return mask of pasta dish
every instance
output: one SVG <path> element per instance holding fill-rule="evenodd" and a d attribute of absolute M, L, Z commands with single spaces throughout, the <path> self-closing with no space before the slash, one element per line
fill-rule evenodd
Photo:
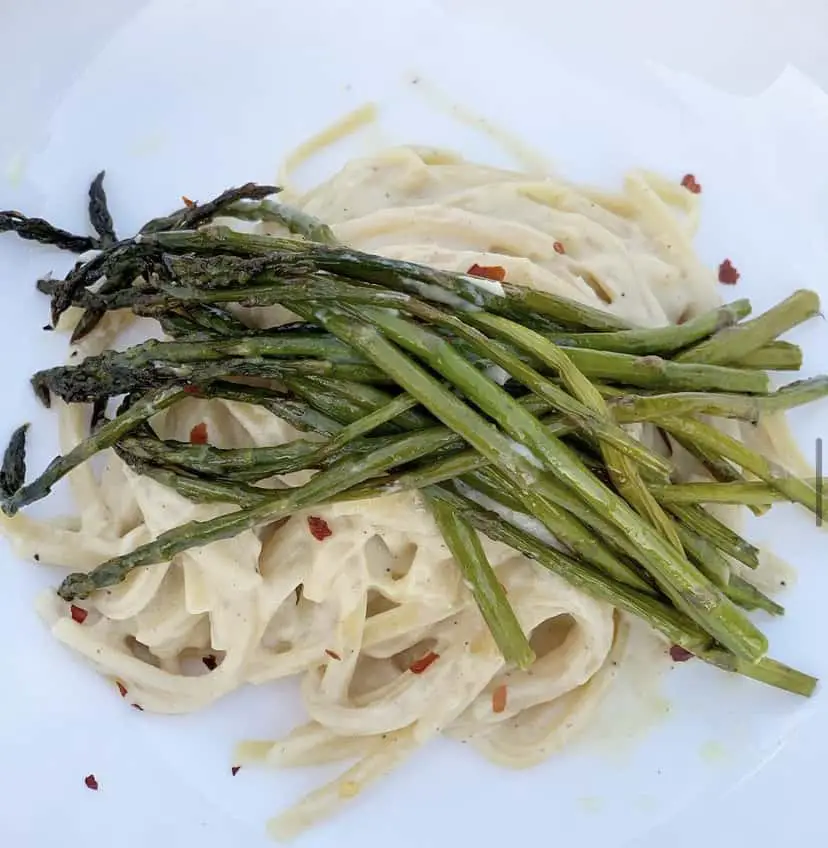
<path fill-rule="evenodd" d="M 117 239 L 99 180 L 90 207 L 98 238 L 63 235 L 63 245 L 82 254 L 66 281 L 41 280 L 59 329 L 74 333 L 67 365 L 35 375 L 34 387 L 59 413 L 62 456 L 44 484 L 23 484 L 23 431 L 13 437 L 4 464 L 2 530 L 19 556 L 73 572 L 39 607 L 54 636 L 115 682 L 130 705 L 165 714 L 195 711 L 244 686 L 297 676 L 308 720 L 283 739 L 240 741 L 235 762 L 290 766 L 342 762 L 341 775 L 271 821 L 272 834 L 287 839 L 330 814 L 440 733 L 467 742 L 499 765 L 527 768 L 553 755 L 585 724 L 625 657 L 624 630 L 633 616 L 644 619 L 675 660 L 698 659 L 807 695 L 816 681 L 764 656 L 768 646 L 744 609 L 780 614 L 777 575 L 738 533 L 740 510 L 764 511 L 778 499 L 817 509 L 817 493 L 784 423 L 784 409 L 825 395 L 823 377 L 771 392 L 765 372 L 798 367 L 798 348 L 777 336 L 819 311 L 815 295 L 799 291 L 766 315 L 747 321 L 747 300 L 723 305 L 723 285 L 739 275 L 729 259 L 718 272 L 703 265 L 692 247 L 700 207 L 699 183 L 634 171 L 617 193 L 476 164 L 443 150 L 398 146 L 353 162 L 306 194 L 267 199 L 274 189 L 229 191 L 212 205 L 191 202 L 129 239 Z M 66 472 L 78 512 L 64 519 L 43 522 L 18 509 L 44 495 Z M 119 349 L 121 334 L 139 318 L 153 318 L 157 342 Z M 37 240 L 59 240 L 20 216 L 0 227 Z"/>

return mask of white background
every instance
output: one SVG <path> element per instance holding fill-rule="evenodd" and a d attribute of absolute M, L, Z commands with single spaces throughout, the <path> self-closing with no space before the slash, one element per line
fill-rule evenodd
<path fill-rule="evenodd" d="M 688 2 L 648 0 L 585 0 L 563 3 L 552 0 L 442 0 L 445 7 L 472 9 L 477 16 L 493 16 L 507 29 L 531 25 L 535 36 L 575 65 L 601 75 L 609 62 L 619 74 L 649 59 L 702 78 L 728 91 L 751 94 L 765 89 L 788 64 L 794 64 L 828 90 L 828 4 L 821 0 L 699 0 Z M 749 843 L 764 848 L 785 839 L 805 845 L 823 844 L 828 836 L 822 776 L 828 752 L 828 717 L 817 715 L 801 728 L 770 766 L 704 810 L 694 809 L 658 829 L 638 844 L 640 848 L 654 848 L 668 843 L 673 848 Z M 0 53 L 5 68 L 0 86 L 19 88 L 19 97 L 48 97 L 55 78 L 70 76 L 84 65 L 84 55 L 111 26 L 141 4 L 124 0 L 73 0 L 74 16 L 54 15 L 55 0 L 32 0 L 22 3 L 0 0 Z M 182 800 L 181 818 L 170 820 L 162 845 L 196 841 L 191 821 L 199 799 Z M 238 834 L 225 823 L 203 818 L 201 825 L 228 841 Z M 0 788 L 5 799 L 13 798 L 14 774 L 2 773 Z M 40 15 L 40 38 L 33 42 L 29 24 L 23 30 L 18 22 Z M 1 125 L 2 134 L 24 137 L 29 129 L 23 123 Z M 39 40 L 50 45 L 49 63 L 38 62 Z M 0 805 L 0 834 L 5 835 L 3 823 L 11 814 L 4 801 Z M 112 746 L 128 757 L 128 749 L 115 739 Z M 132 845 L 112 831 L 111 842 Z M 159 795 L 157 805 L 170 809 L 169 800 Z M 151 788 L 141 802 L 153 804 Z M 152 774 L 143 772 L 140 779 L 151 784 Z M 27 791 L 37 796 L 36 784 Z M 538 834 L 546 842 L 553 836 Z"/>

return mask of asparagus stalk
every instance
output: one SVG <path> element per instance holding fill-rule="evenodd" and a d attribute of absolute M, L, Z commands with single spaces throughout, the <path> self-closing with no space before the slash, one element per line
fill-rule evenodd
<path fill-rule="evenodd" d="M 691 419 L 680 419 L 670 418 L 661 420 L 660 425 L 673 435 L 677 435 L 695 443 L 705 450 L 718 455 L 741 466 L 743 469 L 776 488 L 792 501 L 801 504 L 817 515 L 818 510 L 819 494 L 814 486 L 807 482 L 791 475 L 779 468 L 773 463 L 730 436 L 723 434 L 707 423 Z"/>
<path fill-rule="evenodd" d="M 783 301 L 761 315 L 740 325 L 722 330 L 710 338 L 679 354 L 675 361 L 725 365 L 740 361 L 799 324 L 819 314 L 820 308 L 819 297 L 814 291 L 798 290 Z"/>
<path fill-rule="evenodd" d="M 116 445 L 115 449 L 119 456 L 136 472 L 152 479 L 197 503 L 217 503 L 234 504 L 244 508 L 251 508 L 262 503 L 267 497 L 270 491 L 246 485 L 237 481 L 229 482 L 222 480 L 208 479 L 144 461 L 126 452 Z"/>
<path fill-rule="evenodd" d="M 485 553 L 475 530 L 443 500 L 433 494 L 426 492 L 425 497 L 448 548 L 455 560 L 490 631 L 505 659 L 523 669 L 527 669 L 535 659 L 535 655 Z"/>
<path fill-rule="evenodd" d="M 39 477 L 30 484 L 22 486 L 2 502 L 2 510 L 6 515 L 13 516 L 22 508 L 48 495 L 55 484 L 68 473 L 94 455 L 112 446 L 120 439 L 137 428 L 156 414 L 172 405 L 186 395 L 180 386 L 163 389 L 146 395 L 116 417 L 102 425 L 88 438 L 65 455 L 56 457 Z"/>
<path fill-rule="evenodd" d="M 311 241 L 327 244 L 336 244 L 336 239 L 330 227 L 318 219 L 292 206 L 268 200 L 257 202 L 240 202 L 233 204 L 226 210 L 227 214 L 242 220 L 274 222 L 285 226 L 290 232 L 304 237 Z"/>
<path fill-rule="evenodd" d="M 828 377 L 822 376 L 793 382 L 768 395 L 761 396 L 720 393 L 687 392 L 644 396 L 626 395 L 619 391 L 609 402 L 613 410 L 633 409 L 638 421 L 656 421 L 666 416 L 681 417 L 704 414 L 757 422 L 762 415 L 783 411 L 807 404 L 828 396 Z"/>
<path fill-rule="evenodd" d="M 679 325 L 672 325 L 651 329 L 640 329 L 611 332 L 562 333 L 550 335 L 550 340 L 563 347 L 585 348 L 637 355 L 660 355 L 673 353 L 701 341 L 711 335 L 737 324 L 740 320 L 750 314 L 751 306 L 747 299 L 741 299 L 717 308 Z"/>
<path fill-rule="evenodd" d="M 284 474 L 315 467 L 320 451 L 319 443 L 299 439 L 285 444 L 273 447 L 230 449 L 222 449 L 206 445 L 194 445 L 151 438 L 134 436 L 121 439 L 117 445 L 124 455 L 135 461 L 179 468 L 201 476 L 220 477 L 237 481 L 254 481 L 278 474 Z"/>
<path fill-rule="evenodd" d="M 817 679 L 766 656 L 756 663 L 749 663 L 729 653 L 719 650 L 709 650 L 697 655 L 706 662 L 722 670 L 739 674 L 765 684 L 806 697 L 812 696 L 818 683 Z"/>
<path fill-rule="evenodd" d="M 769 378 L 762 372 L 723 366 L 680 362 L 663 359 L 657 356 L 635 356 L 607 351 L 576 348 L 568 348 L 567 355 L 584 375 L 593 380 L 606 381 L 649 389 L 696 392 L 714 391 L 765 394 L 770 386 Z M 500 317 L 479 312 L 468 317 L 471 323 L 497 333 L 499 328 L 495 321 Z"/>
<path fill-rule="evenodd" d="M 215 339 L 207 342 L 187 341 L 162 341 L 152 339 L 122 351 L 108 351 L 96 357 L 90 357 L 85 361 L 90 369 L 105 368 L 127 368 L 159 363 L 182 364 L 211 362 L 235 357 L 247 359 L 260 357 L 287 358 L 299 358 L 306 357 L 345 363 L 362 363 L 366 361 L 336 339 L 316 333 L 282 333 L 237 338 Z"/>
<path fill-rule="evenodd" d="M 52 393 L 68 403 L 93 402 L 99 399 L 138 392 L 184 382 L 201 385 L 225 377 L 247 377 L 282 380 L 295 376 L 317 375 L 348 380 L 381 383 L 387 381 L 383 372 L 373 366 L 311 359 L 297 360 L 236 357 L 204 363 L 150 363 L 138 366 L 115 367 L 116 358 L 103 354 L 99 357 L 91 357 L 76 366 L 62 366 L 38 372 L 32 378 L 33 390 L 47 407 Z"/>
<path fill-rule="evenodd" d="M 274 475 L 325 467 L 345 455 L 366 454 L 402 439 L 399 435 L 363 438 L 363 434 L 375 429 L 375 422 L 384 418 L 393 417 L 400 408 L 413 405 L 412 399 L 404 397 L 404 403 L 396 399 L 366 416 L 354 418 L 353 423 L 341 429 L 331 441 L 321 442 L 298 439 L 275 446 L 226 449 L 158 439 L 153 436 L 133 436 L 119 440 L 118 447 L 130 463 L 148 463 L 180 469 L 200 476 L 239 481 L 258 481 Z M 444 429 L 445 443 L 437 453 L 462 443 L 450 431 Z M 431 426 L 428 431 L 434 432 L 438 429 Z"/>
<path fill-rule="evenodd" d="M 764 506 L 791 500 L 778 487 L 778 482 L 771 483 L 760 481 L 740 481 L 736 482 L 695 482 L 664 485 L 655 484 L 651 486 L 651 491 L 663 504 L 696 504 L 711 503 Z M 815 480 L 803 481 L 814 488 L 817 484 Z"/>

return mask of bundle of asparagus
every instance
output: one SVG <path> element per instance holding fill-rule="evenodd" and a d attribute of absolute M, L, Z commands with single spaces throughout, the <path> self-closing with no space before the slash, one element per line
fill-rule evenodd
<path fill-rule="evenodd" d="M 783 608 L 731 570 L 731 558 L 755 569 L 758 550 L 703 508 L 704 503 L 743 503 L 758 511 L 785 500 L 820 513 L 820 493 L 814 482 L 795 478 L 700 417 L 719 416 L 748 422 L 828 395 L 828 377 L 802 380 L 773 391 L 765 370 L 796 370 L 802 362 L 799 348 L 777 337 L 820 311 L 816 294 L 801 290 L 753 320 L 748 300 L 735 301 L 677 326 L 641 330 L 608 313 L 560 297 L 511 285 L 498 267 L 461 275 L 339 246 L 326 225 L 269 198 L 277 188 L 250 184 L 149 222 L 133 239 L 116 239 L 100 174 L 90 190 L 90 216 L 98 238 L 78 236 L 18 213 L 0 213 L 0 228 L 73 251 L 99 250 L 62 279 L 37 283 L 51 298 L 52 324 L 72 305 L 83 310 L 72 341 L 89 334 L 108 311 L 125 309 L 156 319 L 169 337 L 34 374 L 32 386 L 47 406 L 54 394 L 68 403 L 93 403 L 93 428 L 88 438 L 25 484 L 25 427 L 12 435 L 0 477 L 3 512 L 9 515 L 47 495 L 59 479 L 100 451 L 111 448 L 133 469 L 198 502 L 227 502 L 239 508 L 221 517 L 178 527 L 127 554 L 65 578 L 57 593 L 68 602 L 121 582 L 134 570 L 322 504 L 418 489 L 427 502 L 503 655 L 524 669 L 534 660 L 532 651 L 476 534 L 506 543 L 585 592 L 645 620 L 673 644 L 713 665 L 804 695 L 811 695 L 817 680 L 767 657 L 767 639 L 744 613 L 755 608 L 782 615 Z M 262 448 L 226 449 L 160 439 L 152 429 L 152 416 L 189 396 L 227 399 L 261 406 L 313 437 Z M 682 483 L 668 459 L 633 438 L 622 424 L 652 423 L 696 456 L 710 473 L 710 482 Z M 299 320 L 263 331 L 249 327 L 225 306 L 285 305 Z M 280 222 L 295 236 L 283 238 L 239 232 L 216 223 L 219 217 Z M 259 485 L 272 476 L 300 470 L 316 472 L 305 485 L 276 490 Z M 561 543 L 563 551 L 541 542 L 526 518 L 535 519 Z M 108 400 L 123 397 L 117 415 L 106 418 Z"/>

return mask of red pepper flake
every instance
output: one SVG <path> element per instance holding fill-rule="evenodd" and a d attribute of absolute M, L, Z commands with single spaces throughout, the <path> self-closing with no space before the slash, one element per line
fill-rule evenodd
<path fill-rule="evenodd" d="M 334 651 L 330 649 L 325 649 L 325 653 L 330 657 L 335 660 L 339 661 L 341 660 L 341 656 L 337 653 Z"/>
<path fill-rule="evenodd" d="M 559 241 L 555 241 L 553 245 L 555 252 L 559 254 L 564 255 L 566 252 L 564 245 Z"/>
<path fill-rule="evenodd" d="M 210 654 L 202 657 L 202 661 L 206 668 L 210 671 L 215 670 L 218 664 L 217 659 L 215 655 Z"/>
<path fill-rule="evenodd" d="M 181 199 L 185 206 L 190 209 L 194 208 L 197 205 L 195 201 L 191 200 L 188 196 L 182 196 Z"/>
<path fill-rule="evenodd" d="M 203 445 L 207 444 L 208 438 L 208 431 L 206 422 L 201 422 L 193 427 L 191 430 L 189 439 L 191 444 L 196 445 Z"/>
<path fill-rule="evenodd" d="M 718 276 L 719 283 L 730 285 L 736 284 L 740 277 L 740 273 L 733 265 L 730 259 L 726 259 L 719 265 Z"/>
<path fill-rule="evenodd" d="M 323 518 L 316 516 L 309 516 L 307 520 L 310 533 L 317 541 L 322 541 L 333 535 L 332 531 L 327 523 Z"/>
<path fill-rule="evenodd" d="M 126 697 L 127 693 L 128 695 L 128 690 L 126 686 L 120 681 L 115 681 L 121 697 Z"/>
<path fill-rule="evenodd" d="M 439 654 L 431 651 L 412 663 L 409 667 L 409 671 L 415 674 L 421 674 L 439 658 Z"/>
<path fill-rule="evenodd" d="M 198 396 L 202 393 L 199 387 L 195 385 L 188 385 L 183 388 L 184 393 L 191 395 Z"/>
<path fill-rule="evenodd" d="M 70 613 L 73 621 L 79 624 L 83 624 L 87 618 L 88 614 L 87 610 L 72 604 L 70 607 Z"/>
<path fill-rule="evenodd" d="M 505 710 L 507 702 L 507 686 L 502 684 L 495 688 L 492 695 L 492 709 L 494 713 L 501 713 Z"/>
<path fill-rule="evenodd" d="M 672 645 L 669 650 L 670 657 L 673 661 L 678 663 L 685 662 L 693 658 L 694 654 L 679 645 Z"/>
<path fill-rule="evenodd" d="M 84 778 L 84 782 L 87 788 L 94 791 L 98 791 L 99 785 L 97 780 L 94 774 L 89 774 Z"/>
<path fill-rule="evenodd" d="M 136 703 L 134 703 L 130 706 L 134 709 L 138 711 L 144 711 L 144 708 L 140 705 Z"/>
<path fill-rule="evenodd" d="M 478 277 L 493 280 L 499 282 L 504 282 L 506 275 L 506 270 L 501 266 L 482 266 L 476 263 L 468 269 L 467 274 Z"/>
<path fill-rule="evenodd" d="M 686 174 L 681 181 L 681 185 L 687 189 L 690 192 L 694 194 L 700 194 L 702 190 L 702 186 L 696 180 L 694 174 Z"/>
<path fill-rule="evenodd" d="M 241 767 L 242 766 L 232 766 L 231 768 L 231 772 L 232 776 L 236 776 L 239 771 Z"/>

